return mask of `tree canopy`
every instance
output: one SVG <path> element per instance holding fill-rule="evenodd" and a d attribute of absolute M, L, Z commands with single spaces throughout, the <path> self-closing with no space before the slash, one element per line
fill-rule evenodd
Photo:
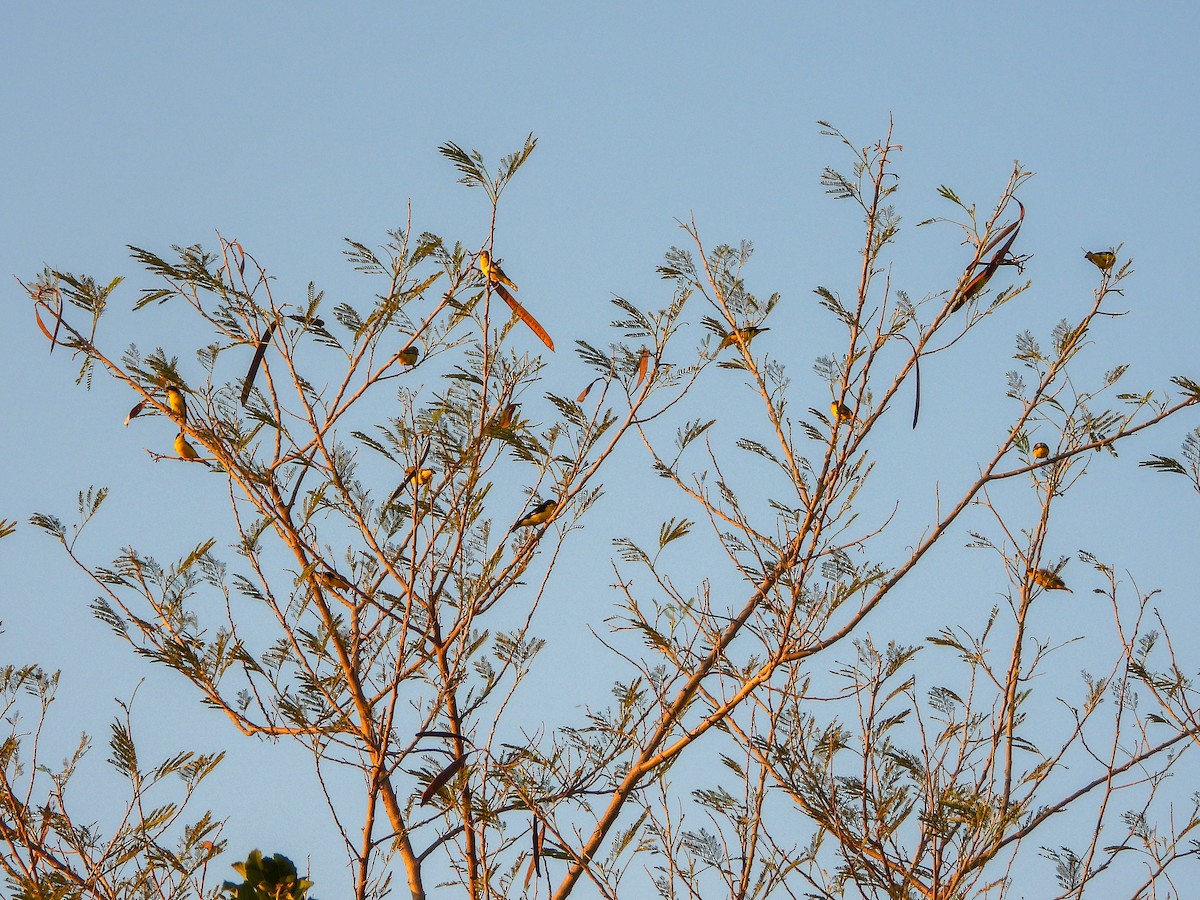
<path fill-rule="evenodd" d="M 32 519 L 95 584 L 91 612 L 145 662 L 146 677 L 183 679 L 199 702 L 187 715 L 224 717 L 241 735 L 304 747 L 313 762 L 296 811 L 324 810 L 349 867 L 301 876 L 292 862 L 312 849 L 228 847 L 222 825 L 237 807 L 198 811 L 197 790 L 226 753 L 189 748 L 150 764 L 135 749 L 136 715 L 126 708 L 110 728 L 110 765 L 128 786 L 128 805 L 93 823 L 79 819 L 69 802 L 89 740 L 54 767 L 41 745 L 58 678 L 26 660 L 5 669 L 6 745 L 0 796 L 0 859 L 16 897 L 206 897 L 221 889 L 212 861 L 231 851 L 245 880 L 224 886 L 232 896 L 432 896 L 446 882 L 467 897 L 939 897 L 1169 893 L 1196 846 L 1196 731 L 1190 648 L 1171 636 L 1177 612 L 1056 526 L 1084 478 L 1152 477 L 1120 450 L 1126 440 L 1200 404 L 1200 385 L 1183 372 L 1167 387 L 1131 386 L 1128 365 L 1107 357 L 1136 294 L 1132 260 L 1117 246 L 1087 250 L 1092 289 L 1059 303 L 1064 318 L 1047 334 L 1019 331 L 1002 382 L 1009 414 L 988 424 L 972 474 L 932 477 L 898 435 L 915 433 L 933 457 L 957 423 L 929 419 L 928 395 L 957 387 L 929 373 L 978 353 L 977 335 L 1005 341 L 997 313 L 1035 297 L 1021 190 L 1032 174 L 1018 163 L 983 208 L 942 186 L 942 215 L 920 222 L 962 257 L 919 289 L 892 283 L 891 261 L 904 252 L 896 143 L 890 134 L 864 148 L 822 122 L 848 161 L 821 176 L 836 215 L 849 206 L 863 226 L 854 269 L 818 286 L 757 287 L 751 242 L 709 244 L 690 219 L 658 268 L 662 295 L 643 302 L 616 296 L 611 336 L 551 335 L 519 286 L 537 251 L 505 245 L 500 225 L 505 193 L 537 147 L 533 136 L 496 166 L 451 141 L 439 148 L 465 185 L 487 199 L 482 246 L 404 225 L 381 244 L 348 239 L 344 254 L 364 279 L 357 297 L 332 300 L 314 283 L 303 298 L 280 297 L 267 262 L 224 235 L 211 247 L 129 248 L 146 277 L 133 306 L 140 316 L 169 317 L 175 342 L 149 351 L 102 327 L 125 284 L 52 268 L 23 283 L 50 350 L 76 360 L 80 384 L 107 377 L 129 388 L 128 427 L 145 430 L 151 463 L 186 467 L 192 490 L 228 500 L 222 530 L 159 561 L 131 534 L 114 560 L 95 559 L 83 534 L 105 520 L 106 488 L 82 488 L 74 522 L 46 512 Z M 547 606 L 602 589 L 614 592 L 606 616 L 586 623 L 611 683 L 602 687 L 541 664 Z M 1142 464 L 1200 485 L 1200 428 L 1175 459 L 1164 450 Z M 964 580 L 947 553 L 963 544 L 984 552 L 979 585 Z M 611 565 L 612 583 L 582 584 L 571 562 L 583 554 Z M 837 344 L 799 347 L 796 334 L 819 316 L 836 330 Z M 584 530 L 605 502 L 624 509 L 619 534 Z M 552 360 L 568 346 L 591 372 L 568 386 Z M 907 622 L 916 632 L 900 639 L 878 622 Z M 569 688 L 574 715 L 550 701 Z"/>

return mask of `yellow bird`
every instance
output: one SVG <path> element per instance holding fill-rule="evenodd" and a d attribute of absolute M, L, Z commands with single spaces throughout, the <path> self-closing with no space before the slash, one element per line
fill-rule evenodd
<path fill-rule="evenodd" d="M 331 570 L 323 569 L 315 572 L 313 576 L 319 585 L 328 590 L 342 592 L 344 593 L 353 591 L 353 586 L 343 577 Z"/>
<path fill-rule="evenodd" d="M 183 431 L 179 431 L 174 441 L 174 448 L 178 456 L 186 460 L 193 461 L 201 460 L 200 454 L 195 449 L 187 440 Z"/>
<path fill-rule="evenodd" d="M 419 359 L 420 353 L 419 349 L 414 346 L 401 351 L 398 355 L 398 360 L 402 365 L 410 367 L 415 365 Z"/>
<path fill-rule="evenodd" d="M 844 403 L 835 400 L 831 404 L 831 412 L 835 423 L 842 421 L 854 422 L 856 418 L 853 411 Z"/>
<path fill-rule="evenodd" d="M 186 424 L 187 420 L 187 407 L 185 397 L 176 386 L 169 386 L 166 391 L 166 402 L 175 419 L 181 424 Z"/>
<path fill-rule="evenodd" d="M 758 335 L 770 329 L 767 327 L 748 326 L 743 328 L 733 330 L 726 334 L 718 346 L 717 351 L 719 352 L 730 346 L 734 346 L 740 338 L 742 344 L 748 346 L 753 339 Z"/>
<path fill-rule="evenodd" d="M 1034 445 L 1032 449 L 1032 457 L 1039 460 L 1047 458 L 1049 455 L 1049 448 L 1047 444 L 1039 442 Z"/>
<path fill-rule="evenodd" d="M 517 285 L 509 279 L 500 267 L 498 261 L 493 261 L 488 250 L 480 250 L 478 260 L 478 265 L 485 278 L 489 283 L 506 285 L 515 291 L 519 289 Z"/>
<path fill-rule="evenodd" d="M 1063 579 L 1054 571 L 1047 569 L 1038 569 L 1030 571 L 1030 577 L 1035 584 L 1049 591 L 1058 590 L 1063 590 L 1073 594 L 1073 591 L 1067 587 Z"/>
<path fill-rule="evenodd" d="M 558 504 L 556 500 L 551 499 L 541 502 L 524 514 L 511 528 L 509 534 L 520 528 L 533 526 L 542 524 L 550 520 L 556 512 Z"/>
<path fill-rule="evenodd" d="M 1112 251 L 1095 251 L 1085 253 L 1085 259 L 1091 262 L 1103 271 L 1107 272 L 1113 267 L 1116 261 L 1116 254 Z"/>
<path fill-rule="evenodd" d="M 409 483 L 414 482 L 419 486 L 430 484 L 436 472 L 431 468 L 419 468 L 414 466 L 406 470 L 403 480 L 387 501 L 389 506 L 396 501 Z"/>

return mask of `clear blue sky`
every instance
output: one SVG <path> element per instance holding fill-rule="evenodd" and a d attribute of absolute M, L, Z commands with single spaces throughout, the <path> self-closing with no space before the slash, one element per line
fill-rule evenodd
<path fill-rule="evenodd" d="M 48 354 L 14 276 L 33 278 L 44 265 L 100 277 L 131 276 L 116 304 L 127 309 L 146 282 L 126 257 L 126 243 L 156 249 L 235 237 L 295 293 L 311 279 L 334 295 L 364 288 L 340 256 L 343 236 L 377 244 L 412 211 L 415 226 L 480 246 L 488 227 L 482 195 L 462 188 L 436 146 L 450 139 L 495 161 L 534 131 L 540 146 L 505 196 L 496 244 L 560 348 L 549 371 L 569 385 L 585 376 L 569 352 L 575 337 L 605 344 L 614 293 L 650 308 L 668 297 L 653 270 L 667 247 L 684 239 L 675 222 L 693 214 L 708 243 L 755 241 L 752 290 L 783 292 L 793 328 L 774 328 L 769 349 L 814 388 L 813 406 L 827 397 L 810 373 L 813 358 L 836 349 L 810 293 L 817 284 L 852 291 L 858 222 L 849 206 L 826 199 L 817 181 L 823 166 L 850 167 L 843 147 L 819 134 L 817 119 L 828 120 L 864 146 L 882 137 L 893 116 L 906 229 L 894 257 L 894 282 L 916 297 L 951 286 L 962 254 L 955 236 L 910 226 L 951 209 L 935 195 L 942 182 L 984 207 L 995 200 L 1015 158 L 1037 173 L 1022 195 L 1029 212 L 1021 239 L 1035 287 L 962 358 L 928 367 L 923 432 L 896 435 L 901 460 L 943 464 L 948 490 L 971 476 L 980 449 L 993 446 L 1011 409 L 1002 398 L 1014 333 L 1028 327 L 1043 335 L 1088 296 L 1096 274 L 1081 251 L 1121 243 L 1137 264 L 1126 295 L 1132 314 L 1114 323 L 1094 365 L 1130 360 L 1136 385 L 1157 386 L 1179 372 L 1200 378 L 1195 284 L 1200 13 L 1194 4 L 1064 3 L 953 4 L 815 3 L 212 4 L 11 2 L 0 30 L 0 109 L 6 138 L 0 145 L 0 269 L 7 279 L 0 327 L 1 519 L 47 510 L 69 519 L 79 488 L 108 484 L 111 546 L 91 545 L 102 559 L 149 525 L 162 558 L 204 538 L 178 510 L 191 479 L 148 462 L 148 432 L 119 427 L 131 398 L 100 378 L 91 393 L 76 388 L 66 353 Z M 66 701 L 102 739 L 114 696 L 125 698 L 145 671 L 85 609 L 93 593 L 46 537 L 25 525 L 0 545 L 0 659 L 64 668 Z M 1064 555 L 1086 546 L 1179 596 L 1195 584 L 1194 548 L 1199 504 L 1133 464 L 1151 452 L 1174 454 L 1196 416 L 1179 420 L 1096 471 L 1103 488 L 1064 516 L 1082 531 L 1061 541 Z M 297 854 L 311 839 L 296 822 L 244 813 L 229 830 L 235 855 L 245 842 Z M 183 354 L 191 339 L 171 343 L 170 319 L 120 315 L 110 328 L 136 324 L 138 345 Z M 606 562 L 599 559 L 572 593 L 597 622 L 612 601 Z M 613 489 L 587 541 L 600 548 L 624 528 Z M 139 700 L 149 712 L 188 702 L 188 693 L 152 681 Z M 551 610 L 542 629 L 569 656 L 576 635 Z M 261 748 L 243 751 L 221 777 L 241 792 L 246 761 L 270 756 Z M 201 714 L 179 722 L 185 742 L 214 725 Z M 928 489 L 907 499 L 918 516 L 932 507 Z M 323 897 L 342 875 L 315 871 Z M 1155 523 L 1161 514 L 1178 526 L 1165 534 Z"/>

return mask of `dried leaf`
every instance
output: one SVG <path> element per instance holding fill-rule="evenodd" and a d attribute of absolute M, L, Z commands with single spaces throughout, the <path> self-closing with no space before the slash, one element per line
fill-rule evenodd
<path fill-rule="evenodd" d="M 144 399 L 137 403 L 129 412 L 124 422 L 124 426 L 128 426 L 131 420 L 139 416 L 144 409 L 148 401 L 147 399 Z"/>
<path fill-rule="evenodd" d="M 1014 199 L 1020 209 L 1019 218 L 1004 229 L 977 254 L 977 258 L 965 272 L 963 278 L 967 278 L 975 267 L 980 264 L 981 258 L 1002 239 L 1008 238 L 981 271 L 970 278 L 965 285 L 957 290 L 951 301 L 950 307 L 952 312 L 956 311 L 981 292 L 1006 259 L 1012 246 L 1016 239 L 1025 214 L 1025 209 L 1022 203 Z"/>
<path fill-rule="evenodd" d="M 35 318 L 40 329 L 47 338 L 51 341 L 50 352 L 52 353 L 57 341 L 57 335 L 62 323 L 62 299 L 56 293 L 57 305 L 57 310 L 51 309 L 50 304 L 44 300 L 39 300 L 35 306 Z M 49 331 L 42 320 L 39 309 L 42 305 L 53 312 L 55 317 L 55 327 L 52 333 Z"/>
<path fill-rule="evenodd" d="M 648 348 L 642 348 L 639 364 L 637 378 L 635 386 L 639 386 L 644 380 L 648 370 L 650 356 L 650 352 Z"/>
<path fill-rule="evenodd" d="M 257 373 L 276 326 L 277 322 L 273 321 L 268 325 L 258 343 L 256 351 L 246 375 L 240 400 L 244 407 L 247 403 Z"/>
<path fill-rule="evenodd" d="M 555 348 L 552 339 L 541 325 L 507 290 L 502 284 L 493 284 L 493 289 L 509 306 L 512 310 L 542 341 L 553 353 Z"/>
<path fill-rule="evenodd" d="M 466 754 L 457 757 L 434 778 L 422 794 L 419 805 L 424 806 L 435 796 L 438 791 L 454 777 L 463 766 L 466 760 Z"/>
<path fill-rule="evenodd" d="M 914 411 L 912 425 L 914 431 L 918 424 L 921 395 L 921 387 L 919 361 L 919 356 L 914 360 L 915 380 L 915 388 Z"/>

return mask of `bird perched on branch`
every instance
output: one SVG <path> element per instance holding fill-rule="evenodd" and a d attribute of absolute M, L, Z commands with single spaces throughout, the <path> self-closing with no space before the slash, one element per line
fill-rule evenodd
<path fill-rule="evenodd" d="M 488 250 L 480 250 L 478 258 L 478 265 L 485 278 L 489 283 L 506 285 L 514 291 L 518 290 L 517 285 L 510 279 L 506 275 L 501 268 L 498 261 L 494 262 Z"/>
<path fill-rule="evenodd" d="M 718 352 L 723 350 L 738 343 L 739 337 L 742 344 L 748 346 L 753 339 L 758 335 L 770 329 L 766 327 L 747 326 L 742 328 L 735 329 L 726 334 L 721 341 L 717 348 Z"/>
<path fill-rule="evenodd" d="M 191 461 L 201 461 L 201 456 L 187 440 L 183 431 L 179 431 L 174 441 L 174 449 L 179 457 Z"/>
<path fill-rule="evenodd" d="M 410 481 L 414 481 L 419 486 L 427 485 L 433 478 L 436 472 L 431 468 L 422 468 L 412 467 L 406 471 L 402 486 L 407 485 Z"/>
<path fill-rule="evenodd" d="M 188 415 L 187 410 L 187 406 L 185 398 L 181 391 L 176 386 L 172 385 L 166 389 L 166 403 L 172 414 L 173 418 L 181 424 L 186 424 Z"/>
<path fill-rule="evenodd" d="M 835 401 L 831 402 L 831 412 L 835 422 L 844 421 L 853 422 L 857 419 L 854 413 L 844 402 Z"/>
<path fill-rule="evenodd" d="M 1091 262 L 1104 272 L 1108 271 L 1114 266 L 1116 259 L 1116 254 L 1112 251 L 1094 251 L 1085 253 L 1085 258 Z"/>
<path fill-rule="evenodd" d="M 313 576 L 319 585 L 325 589 L 344 593 L 353 591 L 353 587 L 348 581 L 333 570 L 323 569 L 315 572 Z"/>
<path fill-rule="evenodd" d="M 1036 569 L 1030 571 L 1030 577 L 1035 584 L 1049 591 L 1058 590 L 1062 590 L 1073 593 L 1071 589 L 1067 587 L 1064 581 L 1058 573 L 1049 569 Z"/>
<path fill-rule="evenodd" d="M 419 349 L 414 346 L 401 351 L 398 355 L 398 360 L 402 365 L 411 367 L 415 365 L 419 359 L 420 353 Z"/>
<path fill-rule="evenodd" d="M 403 480 L 388 500 L 389 505 L 395 502 L 404 490 L 409 484 L 414 482 L 418 486 L 423 486 L 429 484 L 432 480 L 435 474 L 434 468 L 420 468 L 417 466 L 411 466 L 405 473 Z"/>
<path fill-rule="evenodd" d="M 527 512 L 515 522 L 510 530 L 509 535 L 520 528 L 543 524 L 551 519 L 557 510 L 557 501 L 552 499 L 541 502 Z"/>
<path fill-rule="evenodd" d="M 1047 458 L 1049 455 L 1049 448 L 1047 444 L 1040 442 L 1034 445 L 1032 449 L 1032 457 L 1039 460 Z"/>

